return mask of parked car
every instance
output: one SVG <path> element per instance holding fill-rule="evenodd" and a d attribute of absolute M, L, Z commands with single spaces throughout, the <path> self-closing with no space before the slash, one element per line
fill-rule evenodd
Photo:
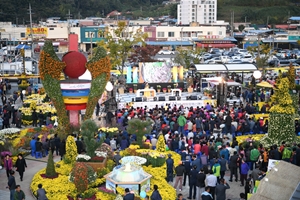
<path fill-rule="evenodd" d="M 215 57 L 209 60 L 207 60 L 203 63 L 210 64 L 221 63 L 222 62 L 220 57 Z"/>
<path fill-rule="evenodd" d="M 250 63 L 254 63 L 255 62 L 255 58 L 254 60 L 253 57 L 249 54 L 245 54 L 247 55 L 243 55 L 241 58 L 242 61 L 245 62 Z"/>
<path fill-rule="evenodd" d="M 243 63 L 243 61 L 239 59 L 234 59 L 227 62 L 230 64 L 239 64 Z"/>
<path fill-rule="evenodd" d="M 176 53 L 174 51 L 166 50 L 161 50 L 157 53 L 160 55 L 173 55 Z"/>

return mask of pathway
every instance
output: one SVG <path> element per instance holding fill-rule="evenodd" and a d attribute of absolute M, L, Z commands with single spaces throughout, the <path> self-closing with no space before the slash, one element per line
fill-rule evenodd
<path fill-rule="evenodd" d="M 35 200 L 30 190 L 30 185 L 33 177 L 37 172 L 46 167 L 47 163 L 47 158 L 49 157 L 45 157 L 40 159 L 36 159 L 30 156 L 25 157 L 27 165 L 27 167 L 24 174 L 23 180 L 21 183 L 20 178 L 18 172 L 15 173 L 16 184 L 19 184 L 24 192 L 26 197 L 26 200 Z M 0 169 L 0 200 L 9 200 L 10 198 L 9 194 L 10 196 L 9 190 L 5 187 L 7 187 L 7 181 L 6 172 L 3 168 L 1 171 Z M 60 160 L 60 156 L 54 156 L 54 161 L 56 162 Z"/>

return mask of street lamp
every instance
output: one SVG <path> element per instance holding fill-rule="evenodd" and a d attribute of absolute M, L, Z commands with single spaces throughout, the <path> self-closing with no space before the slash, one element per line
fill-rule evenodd
<path fill-rule="evenodd" d="M 113 90 L 113 86 L 111 82 L 109 80 L 106 85 L 105 89 L 110 92 Z"/>
<path fill-rule="evenodd" d="M 182 49 L 183 36 L 183 26 L 181 29 L 181 47 Z"/>
<path fill-rule="evenodd" d="M 256 79 L 260 79 L 262 75 L 262 73 L 258 70 L 253 72 L 253 77 Z"/>

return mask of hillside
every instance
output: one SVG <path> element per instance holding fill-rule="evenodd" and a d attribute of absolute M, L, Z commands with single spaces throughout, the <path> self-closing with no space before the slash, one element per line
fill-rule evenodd
<path fill-rule="evenodd" d="M 49 17 L 60 17 L 66 20 L 69 9 L 72 15 L 72 18 L 82 18 L 94 16 L 99 17 L 104 17 L 113 10 L 117 10 L 123 13 L 127 13 L 126 18 L 136 19 L 139 17 L 156 17 L 164 15 L 169 15 L 177 17 L 177 5 L 162 6 L 163 0 L 84 0 L 28 0 L 0 0 L 0 21 L 11 21 L 14 23 L 18 22 L 20 24 L 29 22 L 28 7 L 29 2 L 31 3 L 33 14 L 33 21 L 37 22 L 42 19 L 45 19 Z M 266 24 L 268 19 L 269 24 L 281 23 L 285 23 L 289 16 L 295 16 L 300 15 L 300 7 L 299 0 L 253 0 L 249 1 L 235 0 L 218 0 L 218 20 L 231 21 L 231 11 L 234 11 L 235 18 L 234 22 L 242 22 L 246 21 L 258 24 Z"/>

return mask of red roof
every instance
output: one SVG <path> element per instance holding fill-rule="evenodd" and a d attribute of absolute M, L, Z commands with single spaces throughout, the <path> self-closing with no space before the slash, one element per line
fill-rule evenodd
<path fill-rule="evenodd" d="M 275 28 L 280 29 L 284 29 L 285 30 L 290 28 L 291 29 L 297 28 L 295 27 L 297 26 L 293 26 L 289 25 L 291 26 L 284 24 L 282 25 L 275 25 Z"/>

